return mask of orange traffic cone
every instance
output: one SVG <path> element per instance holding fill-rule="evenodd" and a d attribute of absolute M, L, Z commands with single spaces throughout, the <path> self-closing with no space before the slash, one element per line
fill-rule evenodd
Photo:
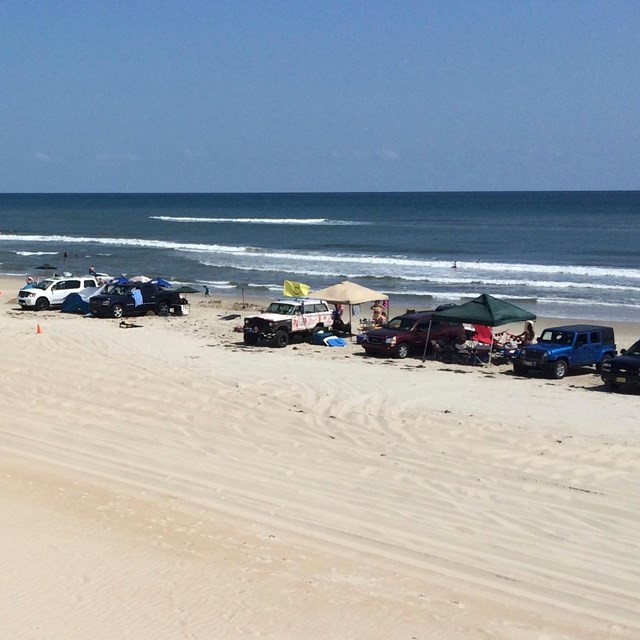
<path fill-rule="evenodd" d="M 39 323 L 38 322 L 37 327 L 36 333 L 38 334 L 42 334 L 42 330 Z"/>

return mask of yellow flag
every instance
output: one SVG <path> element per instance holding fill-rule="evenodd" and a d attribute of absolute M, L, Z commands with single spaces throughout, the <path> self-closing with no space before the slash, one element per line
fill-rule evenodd
<path fill-rule="evenodd" d="M 303 297 L 307 296 L 310 290 L 310 286 L 305 284 L 293 281 L 288 280 L 284 280 L 283 291 L 283 295 L 289 297 Z"/>

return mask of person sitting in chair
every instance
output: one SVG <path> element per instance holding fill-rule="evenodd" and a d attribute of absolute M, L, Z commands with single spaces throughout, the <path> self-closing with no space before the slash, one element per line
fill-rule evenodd
<path fill-rule="evenodd" d="M 346 323 L 342 320 L 343 308 L 343 304 L 335 304 L 334 309 L 332 313 L 332 320 L 333 318 L 332 326 L 333 332 L 337 334 L 341 333 L 344 334 L 351 334 L 351 323 Z"/>
<path fill-rule="evenodd" d="M 506 331 L 499 333 L 494 336 L 496 342 L 501 345 L 512 344 L 519 346 L 524 346 L 533 342 L 535 335 L 534 327 L 532 322 L 526 320 L 523 332 L 519 334 L 513 334 Z"/>

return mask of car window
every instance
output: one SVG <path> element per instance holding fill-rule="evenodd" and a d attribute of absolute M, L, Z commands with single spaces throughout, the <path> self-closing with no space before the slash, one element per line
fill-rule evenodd
<path fill-rule="evenodd" d="M 294 306 L 289 304 L 283 303 L 272 302 L 266 310 L 266 313 L 271 313 L 283 315 L 292 315 L 294 312 Z"/>
<path fill-rule="evenodd" d="M 600 343 L 601 341 L 600 333 L 598 332 L 592 332 L 590 335 L 590 342 L 593 343 Z"/>
<path fill-rule="evenodd" d="M 411 318 L 400 317 L 396 317 L 389 321 L 386 326 L 391 329 L 405 331 L 410 331 L 413 327 L 415 323 L 415 320 Z"/>
<path fill-rule="evenodd" d="M 584 333 L 582 333 L 577 335 L 576 344 L 577 347 L 586 345 L 588 342 L 588 334 Z"/>
<path fill-rule="evenodd" d="M 95 282 L 91 280 L 86 280 L 82 283 L 85 288 L 89 287 L 93 287 L 95 286 Z"/>
<path fill-rule="evenodd" d="M 640 356 L 640 341 L 639 341 L 635 343 L 626 351 L 628 352 L 625 352 L 629 355 Z"/>
<path fill-rule="evenodd" d="M 574 334 L 567 332 L 559 331 L 545 330 L 539 340 L 561 344 L 572 344 Z"/>

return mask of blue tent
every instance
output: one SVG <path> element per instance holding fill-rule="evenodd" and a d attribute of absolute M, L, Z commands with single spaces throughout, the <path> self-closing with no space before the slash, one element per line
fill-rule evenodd
<path fill-rule="evenodd" d="M 64 300 L 61 307 L 61 311 L 65 313 L 78 313 L 89 314 L 89 304 L 88 300 L 84 300 L 79 293 L 71 293 Z"/>

